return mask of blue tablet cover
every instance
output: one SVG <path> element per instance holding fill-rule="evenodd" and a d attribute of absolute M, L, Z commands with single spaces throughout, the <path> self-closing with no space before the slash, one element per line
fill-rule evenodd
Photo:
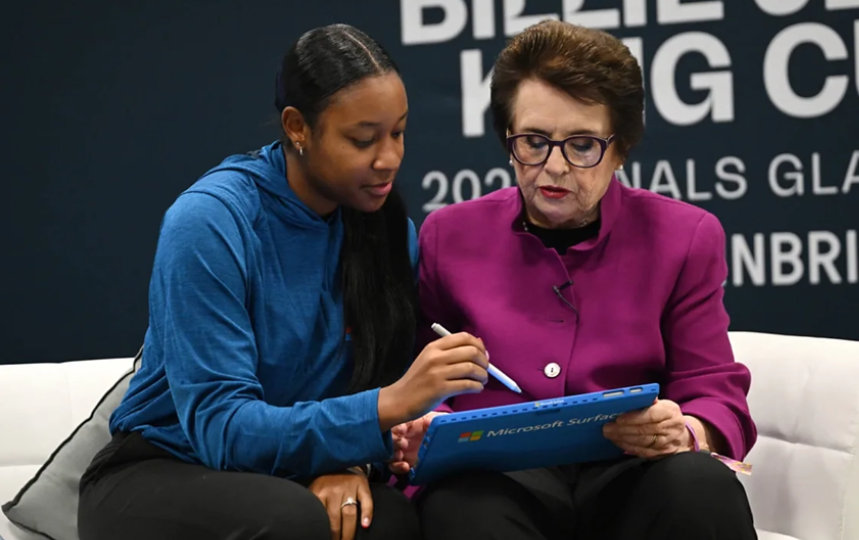
<path fill-rule="evenodd" d="M 465 411 L 436 416 L 431 423 L 423 439 L 416 467 L 410 471 L 410 484 L 424 484 L 448 474 L 463 470 L 487 470 L 506 471 L 600 460 L 619 457 L 623 452 L 602 435 L 602 426 L 624 412 L 644 408 L 652 404 L 659 391 L 659 384 L 651 383 L 596 392 L 517 404 Z"/>

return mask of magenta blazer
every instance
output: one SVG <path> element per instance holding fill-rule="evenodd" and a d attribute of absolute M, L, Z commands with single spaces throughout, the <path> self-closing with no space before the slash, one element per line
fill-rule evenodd
<path fill-rule="evenodd" d="M 569 248 L 563 256 L 544 246 L 536 236 L 524 231 L 522 202 L 517 187 L 499 190 L 478 199 L 445 207 L 430 214 L 420 229 L 420 346 L 438 337 L 428 327 L 436 321 L 453 332 L 466 331 L 484 340 L 492 363 L 519 383 L 524 394 L 516 395 L 491 377 L 482 393 L 456 396 L 446 403 L 453 410 L 465 410 L 654 382 L 661 384 L 661 398 L 676 401 L 685 413 L 707 421 L 726 438 L 729 456 L 742 460 L 757 439 L 746 401 L 751 375 L 745 366 L 734 361 L 727 333 L 729 321 L 722 299 L 727 272 L 724 231 L 715 216 L 695 206 L 644 190 L 627 188 L 614 178 L 602 202 L 599 236 Z"/>

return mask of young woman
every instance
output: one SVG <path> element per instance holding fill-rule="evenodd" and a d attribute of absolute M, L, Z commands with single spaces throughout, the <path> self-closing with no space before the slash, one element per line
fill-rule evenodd
<path fill-rule="evenodd" d="M 403 137 L 408 111 L 406 93 L 394 63 L 378 43 L 352 26 L 334 25 L 307 31 L 285 55 L 277 80 L 276 102 L 284 138 L 249 154 L 228 157 L 179 196 L 163 220 L 150 286 L 150 316 L 141 366 L 110 422 L 113 440 L 96 456 L 81 483 L 79 526 L 81 539 L 298 539 L 417 538 L 417 519 L 407 499 L 381 481 L 386 461 L 403 458 L 391 437 L 391 427 L 424 414 L 452 394 L 481 391 L 486 380 L 486 355 L 481 340 L 462 334 L 430 343 L 411 364 L 415 323 L 416 233 L 393 186 L 403 155 Z"/>

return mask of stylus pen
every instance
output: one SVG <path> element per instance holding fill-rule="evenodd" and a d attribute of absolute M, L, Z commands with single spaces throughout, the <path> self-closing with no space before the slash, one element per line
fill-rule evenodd
<path fill-rule="evenodd" d="M 494 376 L 498 380 L 507 388 L 517 393 L 521 394 L 522 390 L 515 381 L 491 364 L 489 364 L 487 369 L 490 375 Z M 441 325 L 437 323 L 433 323 L 431 326 L 432 330 L 442 337 L 450 335 L 452 334 Z"/>

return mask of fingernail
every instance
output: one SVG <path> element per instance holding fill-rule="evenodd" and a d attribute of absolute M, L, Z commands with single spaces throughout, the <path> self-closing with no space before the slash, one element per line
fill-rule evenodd
<path fill-rule="evenodd" d="M 370 519 L 369 517 L 365 517 L 362 521 L 362 527 L 365 528 L 369 527 L 370 523 Z"/>

